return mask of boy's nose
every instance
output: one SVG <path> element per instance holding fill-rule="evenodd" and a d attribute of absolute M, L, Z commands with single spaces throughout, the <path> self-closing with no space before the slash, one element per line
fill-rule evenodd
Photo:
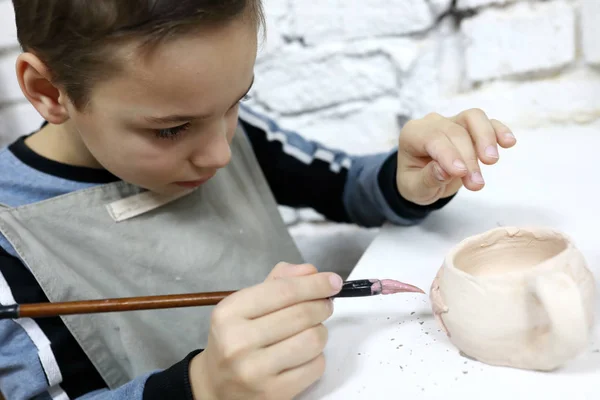
<path fill-rule="evenodd" d="M 199 143 L 197 148 L 191 156 L 191 161 L 197 168 L 206 168 L 215 169 L 222 168 L 229 164 L 231 157 L 231 152 L 230 145 L 228 141 L 226 131 L 224 130 L 221 132 L 211 134 L 208 140 L 204 140 Z"/>

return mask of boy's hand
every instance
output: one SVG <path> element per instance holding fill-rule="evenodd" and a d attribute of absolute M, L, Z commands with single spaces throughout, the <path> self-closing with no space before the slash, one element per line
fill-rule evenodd
<path fill-rule="evenodd" d="M 470 109 L 448 119 L 434 112 L 421 119 L 410 121 L 404 126 L 400 135 L 398 157 L 397 186 L 402 197 L 416 204 L 429 205 L 441 198 L 452 196 L 464 185 L 467 189 L 475 191 L 482 189 L 484 185 L 484 180 L 481 174 L 479 161 L 487 165 L 492 165 L 498 161 L 498 145 L 503 148 L 510 148 L 516 144 L 516 140 L 509 128 L 497 120 L 489 119 L 483 111 L 476 109 Z"/>
<path fill-rule="evenodd" d="M 213 312 L 210 333 L 206 349 L 192 360 L 190 367 L 190 378 L 195 398 L 200 400 L 233 399 L 247 400 L 292 399 L 320 378 L 326 368 L 323 353 L 328 334 L 323 322 L 331 316 L 333 310 L 332 303 L 328 298 L 339 292 L 342 285 L 342 279 L 334 273 L 318 273 L 314 267 L 306 265 L 296 266 L 281 263 L 275 268 L 264 283 L 234 293 L 217 305 Z"/>

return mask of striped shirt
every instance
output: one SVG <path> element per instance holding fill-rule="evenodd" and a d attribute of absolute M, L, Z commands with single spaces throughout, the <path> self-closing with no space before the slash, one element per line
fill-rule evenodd
<path fill-rule="evenodd" d="M 396 188 L 396 151 L 359 157 L 325 147 L 317 142 L 306 140 L 296 133 L 281 129 L 274 121 L 241 106 L 239 119 L 257 157 L 260 166 L 279 205 L 312 208 L 331 221 L 355 224 L 366 227 L 380 226 L 387 221 L 400 225 L 412 225 L 420 222 L 431 212 L 444 206 L 451 199 L 445 199 L 427 207 L 415 205 L 402 198 Z M 190 349 L 190 355 L 166 370 L 156 371 L 140 376 L 117 389 L 110 390 L 60 318 L 0 320 L 0 390 L 9 400 L 40 399 L 129 399 L 136 400 L 161 399 L 191 399 L 190 387 L 186 386 L 189 360 L 201 350 Z M 27 147 L 23 136 L 0 151 L 0 203 L 12 207 L 33 203 L 78 190 L 119 180 L 107 171 L 66 165 L 42 157 Z M 48 302 L 47 297 L 31 273 L 5 238 L 0 234 L 0 301 L 1 305 Z"/>

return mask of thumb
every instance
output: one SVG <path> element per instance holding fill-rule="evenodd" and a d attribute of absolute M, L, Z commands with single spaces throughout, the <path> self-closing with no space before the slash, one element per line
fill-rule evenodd
<path fill-rule="evenodd" d="M 431 161 L 423 168 L 419 170 L 405 171 L 403 179 L 404 183 L 403 187 L 406 193 L 403 193 L 403 197 L 412 202 L 421 205 L 428 205 L 433 203 L 441 197 L 447 184 L 451 182 L 452 178 L 441 166 L 437 161 Z M 400 182 L 400 178 L 397 180 Z"/>
<path fill-rule="evenodd" d="M 266 279 L 266 281 L 271 280 L 286 278 L 303 276 L 310 275 L 318 273 L 317 268 L 310 264 L 291 264 L 283 262 L 279 262 L 273 269 L 269 274 Z"/>

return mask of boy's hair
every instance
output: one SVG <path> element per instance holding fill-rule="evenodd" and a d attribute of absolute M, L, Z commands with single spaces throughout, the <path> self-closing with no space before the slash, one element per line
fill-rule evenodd
<path fill-rule="evenodd" d="M 114 45 L 132 41 L 140 42 L 139 51 L 147 51 L 155 48 L 158 43 L 203 27 L 224 24 L 239 16 L 250 15 L 258 26 L 265 27 L 261 0 L 13 0 L 19 42 L 24 51 L 33 53 L 41 59 L 49 69 L 53 84 L 62 86 L 77 109 L 84 108 L 88 101 L 89 91 L 93 85 L 115 73 L 119 68 Z"/>

